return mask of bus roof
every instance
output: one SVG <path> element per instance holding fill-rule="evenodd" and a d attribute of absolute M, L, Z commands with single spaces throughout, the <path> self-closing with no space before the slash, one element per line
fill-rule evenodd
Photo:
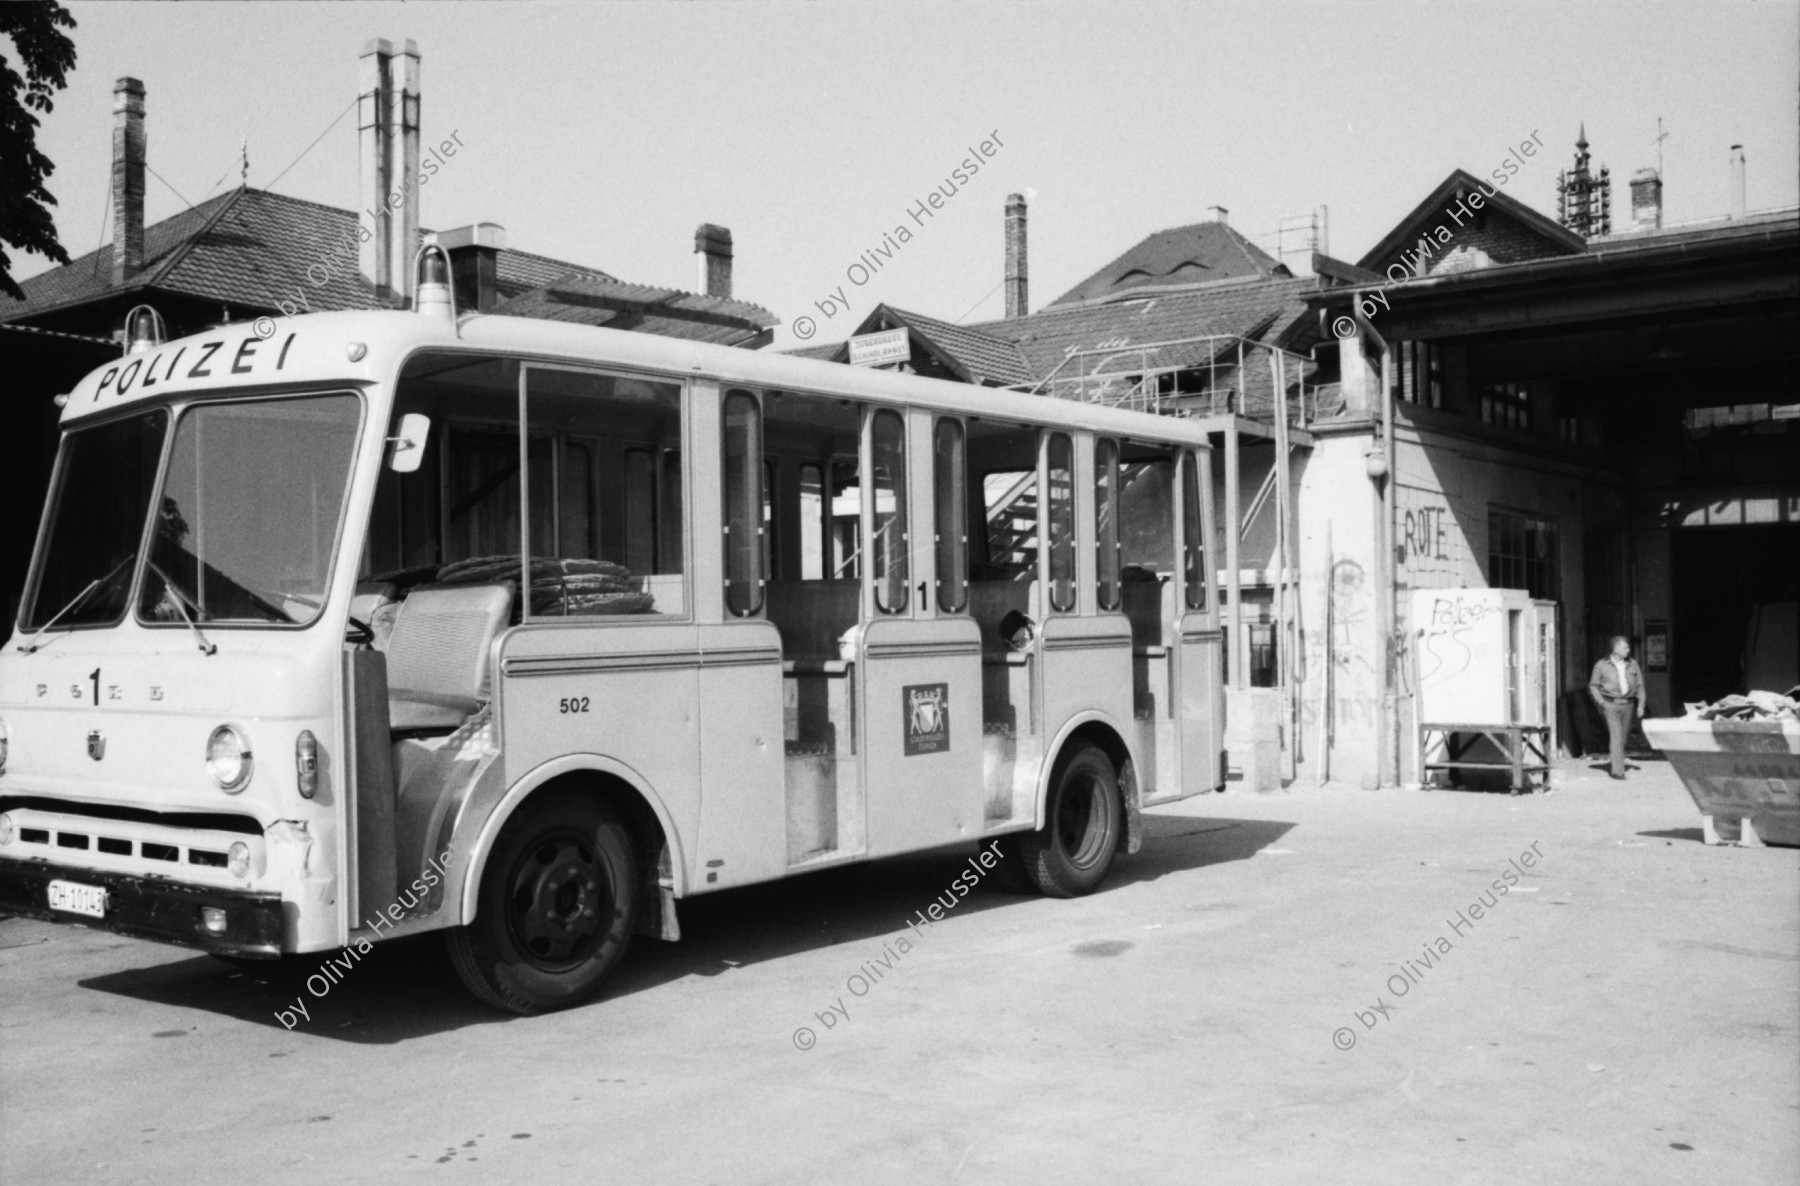
<path fill-rule="evenodd" d="M 482 314 L 466 315 L 454 327 L 448 319 L 401 311 L 316 313 L 230 324 L 114 360 L 86 375 L 74 388 L 62 413 L 64 425 L 130 404 L 231 389 L 375 383 L 392 378 L 405 357 L 425 347 L 510 355 L 535 361 L 621 367 L 750 386 L 1092 430 L 1137 439 L 1155 439 L 1206 447 L 1208 438 L 1202 424 L 1181 419 L 780 354 L 559 322 Z"/>

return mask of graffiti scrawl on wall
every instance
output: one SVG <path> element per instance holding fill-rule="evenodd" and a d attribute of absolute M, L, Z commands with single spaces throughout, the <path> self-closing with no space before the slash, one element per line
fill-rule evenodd
<path fill-rule="evenodd" d="M 1466 584 L 1480 578 L 1463 525 L 1474 521 L 1469 515 L 1463 514 L 1443 492 L 1399 485 L 1397 489 L 1395 536 L 1396 552 L 1402 581 L 1415 587 L 1431 587 Z"/>

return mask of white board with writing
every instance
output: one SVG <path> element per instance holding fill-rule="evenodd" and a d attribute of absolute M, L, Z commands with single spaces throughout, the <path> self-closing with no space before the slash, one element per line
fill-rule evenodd
<path fill-rule="evenodd" d="M 1411 603 L 1420 722 L 1426 724 L 1504 725 L 1508 723 L 1508 598 L 1518 598 L 1518 593 L 1500 589 L 1462 588 L 1456 589 L 1414 590 Z"/>

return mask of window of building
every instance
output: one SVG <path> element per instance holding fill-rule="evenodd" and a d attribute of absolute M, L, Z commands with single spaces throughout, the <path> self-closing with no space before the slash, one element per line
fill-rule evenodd
<path fill-rule="evenodd" d="M 1531 414 L 1529 385 L 1521 382 L 1482 385 L 1479 396 L 1480 419 L 1483 423 L 1511 430 L 1526 432 L 1531 431 Z"/>
<path fill-rule="evenodd" d="M 1564 444 L 1577 445 L 1581 444 L 1581 420 L 1577 417 L 1558 417 L 1559 438 Z"/>
<path fill-rule="evenodd" d="M 1491 507 L 1488 519 L 1489 554 L 1488 583 L 1493 588 L 1525 589 L 1534 599 L 1559 600 L 1558 529 L 1556 521 Z"/>
<path fill-rule="evenodd" d="M 1275 626 L 1271 623 L 1248 623 L 1247 628 L 1250 687 L 1275 687 L 1278 683 L 1276 640 Z"/>
<path fill-rule="evenodd" d="M 1441 352 L 1434 343 L 1415 341 L 1404 341 L 1397 344 L 1392 376 L 1393 394 L 1400 401 L 1435 409 L 1443 407 L 1443 385 Z"/>

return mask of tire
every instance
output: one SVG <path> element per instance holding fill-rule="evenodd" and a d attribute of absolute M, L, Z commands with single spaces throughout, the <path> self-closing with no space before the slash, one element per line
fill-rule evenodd
<path fill-rule="evenodd" d="M 496 1008 L 525 1016 L 572 1007 L 593 999 L 624 957 L 630 941 L 639 894 L 637 865 L 626 829 L 604 805 L 578 794 L 556 793 L 526 807 L 508 821 L 489 856 L 478 893 L 476 919 L 447 933 L 445 942 L 458 975 L 476 998 Z"/>
<path fill-rule="evenodd" d="M 1016 851 L 1025 874 L 1037 892 L 1053 897 L 1068 898 L 1089 894 L 1103 882 L 1123 836 L 1123 807 L 1113 766 L 1104 752 L 1092 745 L 1078 744 L 1066 750 L 1055 771 L 1046 807 L 1046 827 L 1036 832 L 1018 834 Z"/>

